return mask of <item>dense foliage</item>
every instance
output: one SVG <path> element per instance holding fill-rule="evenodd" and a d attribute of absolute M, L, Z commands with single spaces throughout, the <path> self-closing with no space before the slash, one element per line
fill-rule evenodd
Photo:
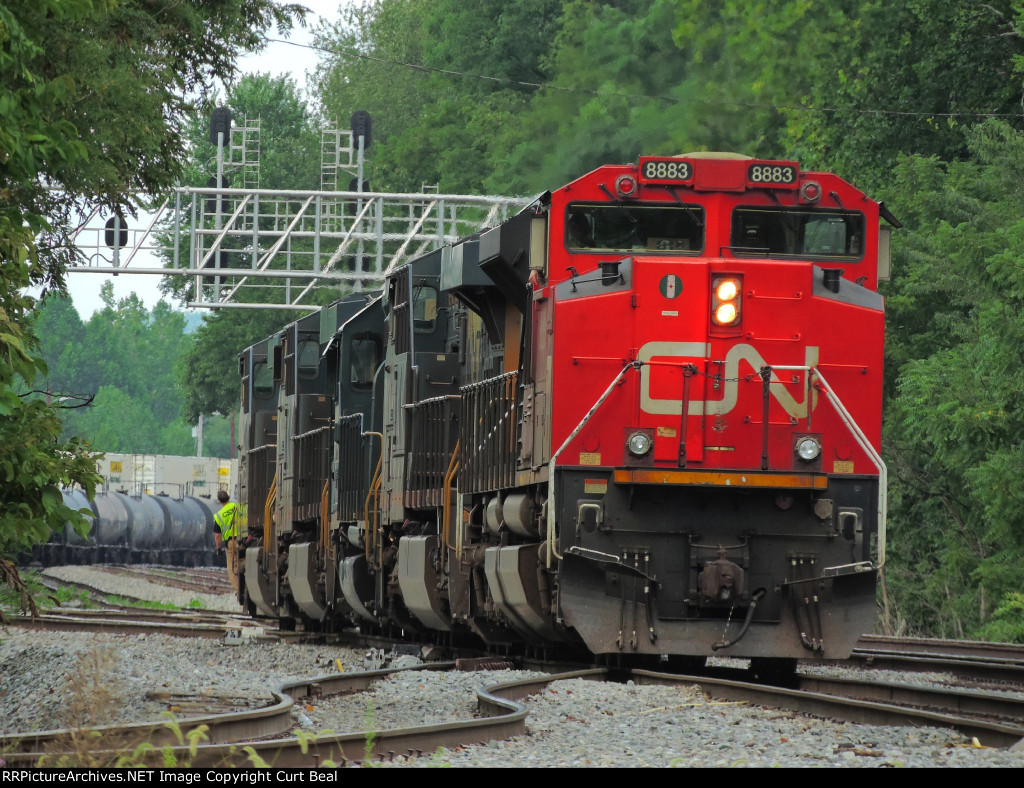
<path fill-rule="evenodd" d="M 1024 207 L 1022 189 L 1024 170 L 1024 137 L 1001 122 L 990 121 L 973 129 L 964 140 L 971 154 L 965 161 L 944 162 L 936 157 L 909 157 L 898 164 L 890 185 L 893 201 L 905 206 L 906 228 L 887 302 L 894 390 L 889 397 L 885 430 L 886 456 L 894 473 L 891 542 L 894 554 L 890 572 L 905 619 L 912 629 L 949 637 L 998 635 L 1024 641 L 1019 593 L 1024 552 L 1024 363 L 1024 319 Z"/>
<path fill-rule="evenodd" d="M 62 504 L 57 485 L 76 482 L 91 490 L 97 480 L 90 455 L 79 439 L 62 440 L 59 416 L 45 398 L 30 391 L 35 378 L 46 373 L 33 323 L 37 302 L 25 292 L 30 286 L 59 291 L 65 288 L 64 272 L 78 257 L 70 238 L 79 215 L 96 205 L 124 213 L 133 210 L 125 195 L 154 194 L 174 183 L 184 163 L 182 129 L 216 78 L 230 78 L 237 49 L 259 49 L 270 27 L 287 28 L 300 11 L 265 0 L 197 0 L 185 3 L 162 0 L 9 0 L 0 7 L 0 554 L 43 539 L 72 515 Z"/>
<path fill-rule="evenodd" d="M 83 322 L 69 299 L 51 297 L 40 307 L 37 328 L 49 373 L 37 379 L 34 388 L 57 403 L 63 422 L 63 437 L 85 436 L 93 448 L 108 453 L 130 453 L 195 455 L 198 443 L 192 433 L 198 418 L 184 419 L 182 412 L 182 393 L 177 374 L 189 349 L 195 346 L 194 336 L 187 334 L 185 316 L 162 301 L 149 311 L 135 295 L 114 302 L 111 282 L 106 282 L 101 294 L 105 306 Z M 204 426 L 204 456 L 231 457 L 230 428 L 224 419 L 210 419 Z"/>

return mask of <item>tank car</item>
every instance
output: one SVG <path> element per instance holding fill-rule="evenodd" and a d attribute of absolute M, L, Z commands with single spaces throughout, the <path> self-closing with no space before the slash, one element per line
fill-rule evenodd
<path fill-rule="evenodd" d="M 215 561 L 213 529 L 214 504 L 208 499 L 200 496 L 129 494 L 120 491 L 102 490 L 90 501 L 82 490 L 69 489 L 63 491 L 64 504 L 75 511 L 91 511 L 88 536 L 82 537 L 67 523 L 60 533 L 53 533 L 49 541 L 33 548 L 31 559 L 44 565 L 114 563 L 155 563 L 185 566 L 212 566 Z"/>
<path fill-rule="evenodd" d="M 247 518 L 240 541 L 241 603 L 288 626 L 404 632 L 446 643 L 475 638 L 497 651 L 547 654 L 559 649 L 584 650 L 611 664 L 699 660 L 714 654 L 752 659 L 842 658 L 874 623 L 876 582 L 885 557 L 885 471 L 880 449 L 884 312 L 877 285 L 888 273 L 890 228 L 899 224 L 886 208 L 834 174 L 802 171 L 796 162 L 758 160 L 731 154 L 691 154 L 602 167 L 551 193 L 496 227 L 436 250 L 389 272 L 380 295 L 354 296 L 295 323 L 241 354 L 243 443 L 240 475 Z"/>

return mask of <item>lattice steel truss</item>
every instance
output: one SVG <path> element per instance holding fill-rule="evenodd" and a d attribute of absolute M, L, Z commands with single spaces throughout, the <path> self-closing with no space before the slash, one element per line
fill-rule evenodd
<path fill-rule="evenodd" d="M 369 288 L 380 282 L 389 270 L 425 252 L 499 223 L 533 201 L 529 198 L 434 194 L 326 191 L 315 192 L 214 188 L 180 188 L 155 213 L 144 229 L 128 227 L 105 232 L 101 219 L 88 222 L 78 233 L 76 242 L 88 257 L 89 265 L 72 271 L 174 275 L 192 278 L 190 307 L 223 308 L 317 308 L 310 304 L 313 290 L 328 287 L 334 290 Z M 120 248 L 110 248 L 106 242 L 119 237 L 127 242 Z M 163 268 L 155 257 L 155 252 L 170 264 Z"/>

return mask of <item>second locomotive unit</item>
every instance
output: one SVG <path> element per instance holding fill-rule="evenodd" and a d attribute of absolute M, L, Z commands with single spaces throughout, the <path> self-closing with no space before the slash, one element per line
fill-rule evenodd
<path fill-rule="evenodd" d="M 834 174 L 801 171 L 795 162 L 756 160 L 732 154 L 691 154 L 602 167 L 549 194 L 506 222 L 391 270 L 379 295 L 353 295 L 297 322 L 243 352 L 241 498 L 246 515 L 239 542 L 240 600 L 253 613 L 276 617 L 286 626 L 414 633 L 443 643 L 473 636 L 497 651 L 544 653 L 563 647 L 583 649 L 612 664 L 726 655 L 756 660 L 847 657 L 858 637 L 874 627 L 876 578 L 884 562 L 885 472 L 880 455 L 884 314 L 877 285 L 888 267 L 889 211 Z"/>

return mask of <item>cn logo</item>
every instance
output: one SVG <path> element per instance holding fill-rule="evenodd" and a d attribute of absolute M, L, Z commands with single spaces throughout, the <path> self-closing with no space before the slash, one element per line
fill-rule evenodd
<path fill-rule="evenodd" d="M 718 400 L 689 400 L 688 415 L 725 415 L 734 409 L 738 398 L 740 377 L 759 372 L 767 363 L 753 347 L 747 344 L 736 344 L 729 350 L 721 371 L 723 379 L 721 386 L 722 398 Z M 662 342 L 649 342 L 640 348 L 638 361 L 648 362 L 656 358 L 667 361 L 677 361 L 681 364 L 696 363 L 702 370 L 709 353 L 708 344 L 700 342 Z M 645 364 L 640 371 L 640 409 L 652 415 L 682 415 L 682 399 L 657 399 L 651 396 L 650 385 L 651 367 Z M 808 411 L 806 386 L 803 390 L 803 401 L 798 401 L 773 372 L 768 392 L 790 416 L 799 419 L 806 418 Z M 819 357 L 819 347 L 808 345 L 805 349 L 805 366 L 817 366 Z M 815 409 L 817 402 L 817 393 L 813 391 L 810 409 Z"/>

